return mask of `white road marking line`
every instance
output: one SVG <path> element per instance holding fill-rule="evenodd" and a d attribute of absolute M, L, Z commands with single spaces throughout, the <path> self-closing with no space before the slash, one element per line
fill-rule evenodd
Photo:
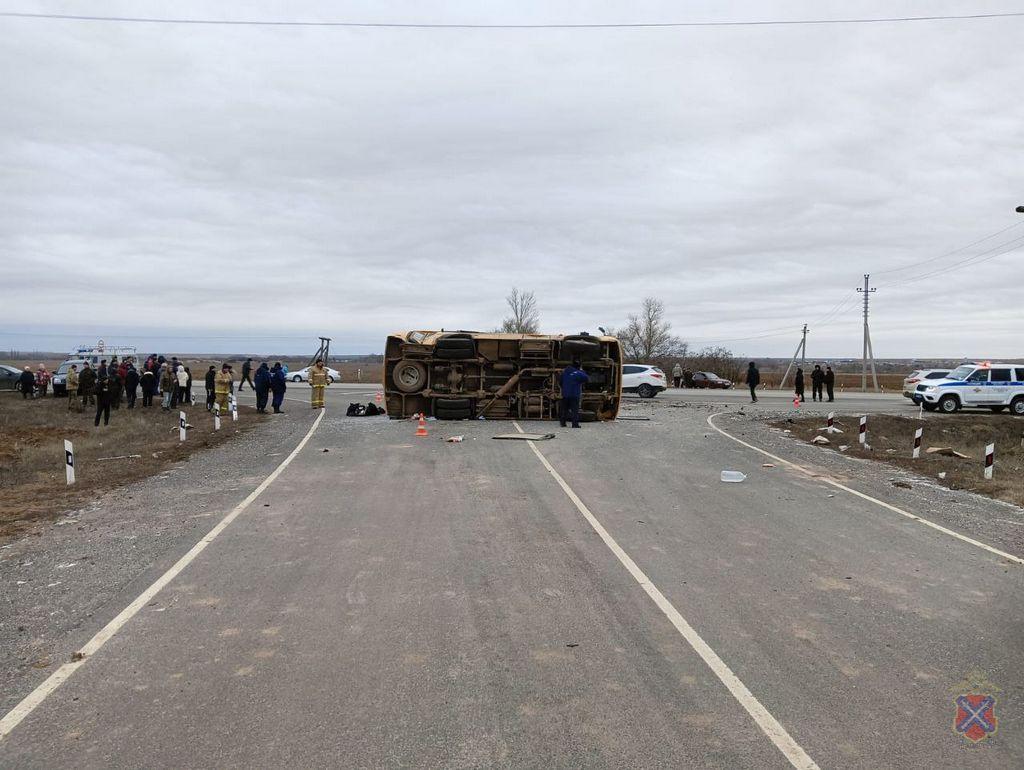
<path fill-rule="evenodd" d="M 906 511 L 813 471 L 786 459 L 782 458 L 732 435 L 715 425 L 713 418 L 723 413 L 709 415 L 707 422 L 712 428 L 722 435 L 752 450 L 799 471 L 813 478 L 880 506 L 893 512 L 996 555 L 1013 563 L 1024 565 L 1024 559 L 991 546 L 912 513 Z"/>
<path fill-rule="evenodd" d="M 541 452 L 533 441 L 526 441 L 533 452 L 586 520 L 607 546 L 673 625 L 694 651 L 698 654 L 765 734 L 793 766 L 801 770 L 818 770 L 818 766 L 778 721 L 757 699 L 727 665 L 693 628 L 608 532 Z M 525 432 L 516 421 L 512 423 L 519 433 Z"/>
<path fill-rule="evenodd" d="M 319 425 L 326 411 L 321 410 L 307 433 L 295 448 L 271 473 L 264 481 L 170 568 L 87 642 L 78 652 L 80 659 L 65 663 L 43 682 L 0 720 L 0 742 L 4 739 L 12 730 L 93 655 L 180 573 L 277 478 L 305 446 Z"/>

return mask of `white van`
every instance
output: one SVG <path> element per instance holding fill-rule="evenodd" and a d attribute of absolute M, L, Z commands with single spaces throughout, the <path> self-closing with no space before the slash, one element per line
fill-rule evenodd
<path fill-rule="evenodd" d="M 1012 414 L 1024 417 L 1024 363 L 972 363 L 961 365 L 949 373 L 945 378 L 917 385 L 917 392 L 925 409 L 931 411 L 937 409 L 942 412 L 953 413 L 962 408 L 988 408 L 998 413 L 1009 407 Z"/>

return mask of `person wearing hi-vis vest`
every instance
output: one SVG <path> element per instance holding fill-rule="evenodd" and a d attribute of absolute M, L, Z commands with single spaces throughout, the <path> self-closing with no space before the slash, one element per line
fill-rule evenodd
<path fill-rule="evenodd" d="M 322 359 L 317 359 L 314 366 L 309 368 L 308 373 L 308 378 L 311 388 L 311 405 L 313 409 L 325 408 L 325 390 L 327 383 L 327 372 L 324 366 Z"/>
<path fill-rule="evenodd" d="M 215 402 L 219 407 L 221 414 L 227 414 L 229 403 L 229 395 L 233 386 L 233 378 L 231 374 L 229 365 L 224 364 L 220 372 L 215 376 Z"/>

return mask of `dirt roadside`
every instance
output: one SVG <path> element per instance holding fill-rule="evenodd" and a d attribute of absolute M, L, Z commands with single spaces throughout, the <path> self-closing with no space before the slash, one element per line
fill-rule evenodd
<path fill-rule="evenodd" d="M 836 426 L 844 433 L 831 435 L 820 429 L 826 425 L 823 417 L 806 417 L 773 421 L 773 427 L 790 431 L 793 437 L 809 442 L 822 435 L 830 443 L 821 447 L 851 456 L 889 464 L 930 478 L 951 489 L 966 490 L 1024 507 L 1024 419 L 1000 415 L 969 414 L 953 415 L 925 415 L 923 420 L 899 416 L 873 414 L 868 419 L 867 440 L 870 450 L 861 449 L 858 442 L 859 418 L 848 416 L 837 417 Z M 993 480 L 983 479 L 985 445 L 995 443 L 995 465 Z M 915 430 L 923 427 L 921 458 L 914 460 L 912 456 Z M 931 447 L 953 450 L 968 457 L 926 452 Z"/>
<path fill-rule="evenodd" d="M 184 407 L 190 425 L 185 443 L 179 440 L 178 409 L 166 413 L 158 406 L 130 409 L 123 402 L 119 410 L 112 410 L 109 426 L 93 427 L 94 409 L 81 412 L 69 410 L 66 398 L 23 399 L 17 394 L 3 393 L 0 398 L 0 541 L 28 530 L 38 522 L 56 518 L 64 511 L 86 503 L 103 493 L 159 473 L 190 455 L 225 443 L 270 418 L 256 413 L 251 407 L 240 407 L 238 422 L 225 415 L 220 432 L 214 430 L 213 419 L 202 404 Z M 63 440 L 72 440 L 75 454 L 76 484 L 66 485 Z"/>

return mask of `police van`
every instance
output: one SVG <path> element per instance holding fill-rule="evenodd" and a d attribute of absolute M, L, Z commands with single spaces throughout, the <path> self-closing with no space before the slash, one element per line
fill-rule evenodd
<path fill-rule="evenodd" d="M 60 366 L 52 378 L 52 388 L 54 397 L 67 395 L 67 376 L 71 366 L 76 365 L 80 375 L 86 361 L 94 368 L 99 365 L 101 360 L 111 360 L 116 356 L 120 360 L 128 360 L 137 361 L 136 347 L 126 346 L 108 346 L 101 340 L 95 345 L 78 346 Z"/>
<path fill-rule="evenodd" d="M 1009 408 L 1013 415 L 1024 416 L 1024 364 L 1016 363 L 963 363 L 943 378 L 918 385 L 916 395 L 920 397 L 924 408 L 929 411 L 938 410 L 945 413 L 953 413 L 962 408 L 988 408 L 997 413 Z"/>

